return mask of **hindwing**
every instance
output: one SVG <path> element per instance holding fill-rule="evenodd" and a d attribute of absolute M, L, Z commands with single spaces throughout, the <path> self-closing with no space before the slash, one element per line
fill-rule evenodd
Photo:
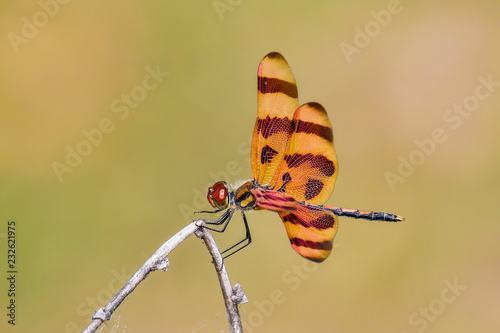
<path fill-rule="evenodd" d="M 291 244 L 295 251 L 307 259 L 318 262 L 325 260 L 331 253 L 333 246 L 333 240 L 336 234 L 338 227 L 338 222 L 337 218 L 333 213 L 304 205 L 300 205 L 296 211 L 284 213 L 278 213 L 283 221 Z"/>

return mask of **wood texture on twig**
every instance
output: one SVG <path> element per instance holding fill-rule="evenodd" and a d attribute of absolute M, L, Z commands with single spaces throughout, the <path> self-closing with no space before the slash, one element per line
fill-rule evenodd
<path fill-rule="evenodd" d="M 225 266 L 218 247 L 210 231 L 204 227 L 205 225 L 204 220 L 200 219 L 189 224 L 168 240 L 148 259 L 122 288 L 104 307 L 99 308 L 93 316 L 92 321 L 82 333 L 91 333 L 96 331 L 102 324 L 110 319 L 112 315 L 125 298 L 131 294 L 134 290 L 152 271 L 159 270 L 165 271 L 169 269 L 168 254 L 176 248 L 182 242 L 194 233 L 204 241 L 208 250 L 211 255 L 219 280 L 224 299 L 230 327 L 232 333 L 239 333 L 243 332 L 237 304 L 248 302 L 239 282 L 232 288 Z"/>

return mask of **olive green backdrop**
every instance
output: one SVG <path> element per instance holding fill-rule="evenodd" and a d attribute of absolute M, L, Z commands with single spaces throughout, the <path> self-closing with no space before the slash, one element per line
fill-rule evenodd
<path fill-rule="evenodd" d="M 235 1 L 109 1 L 4 1 L 0 6 L 0 182 L 1 332 L 81 332 L 96 308 L 103 305 L 159 246 L 194 218 L 191 212 L 210 208 L 205 197 L 207 186 L 221 178 L 232 182 L 250 178 L 249 143 L 256 115 L 256 74 L 259 61 L 270 51 L 280 51 L 292 67 L 299 89 L 299 103 L 318 101 L 329 111 L 341 171 L 329 205 L 384 211 L 404 215 L 408 220 L 397 224 L 341 219 L 332 255 L 323 264 L 308 263 L 292 250 L 278 214 L 263 211 L 248 214 L 253 244 L 225 262 L 233 284 L 240 281 L 250 301 L 239 308 L 247 332 L 496 332 L 500 326 L 498 187 L 500 183 L 500 112 L 500 6 L 498 1 L 330 1 Z M 200 240 L 192 236 L 170 255 L 170 271 L 152 273 L 121 306 L 104 332 L 229 332 L 224 305 L 209 255 Z M 17 237 L 16 326 L 8 325 L 7 222 L 15 220 Z M 236 215 L 225 234 L 215 236 L 222 249 L 243 237 L 242 219 Z"/>

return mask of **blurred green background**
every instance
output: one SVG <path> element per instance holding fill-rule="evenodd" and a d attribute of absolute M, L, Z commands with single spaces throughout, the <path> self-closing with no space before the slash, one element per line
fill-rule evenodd
<path fill-rule="evenodd" d="M 0 211 L 2 332 L 81 332 L 96 308 L 103 305 L 160 245 L 194 218 L 190 212 L 210 208 L 205 199 L 206 187 L 220 178 L 234 181 L 250 178 L 249 141 L 256 115 L 256 74 L 259 61 L 270 51 L 280 51 L 290 64 L 299 88 L 299 103 L 318 101 L 327 109 L 333 125 L 340 172 L 330 205 L 391 212 L 406 216 L 406 222 L 395 224 L 341 219 L 333 254 L 320 265 L 307 262 L 292 250 L 278 215 L 267 211 L 247 214 L 254 243 L 225 262 L 233 284 L 240 281 L 250 301 L 239 309 L 248 332 L 497 332 L 500 325 L 500 251 L 498 218 L 500 89 L 500 5 L 498 1 L 413 1 L 313 2 L 217 0 L 194 2 L 170 1 L 73 1 L 63 4 L 51 0 L 2 2 L 0 13 Z M 199 238 L 191 237 L 171 254 L 168 273 L 153 272 L 121 306 L 104 332 L 229 332 L 224 305 L 209 255 Z M 6 235 L 8 220 L 17 222 L 17 321 L 15 327 L 7 324 Z M 243 236 L 242 218 L 236 216 L 225 234 L 215 236 L 223 249 Z M 71 154 L 80 151 L 81 160 Z"/>

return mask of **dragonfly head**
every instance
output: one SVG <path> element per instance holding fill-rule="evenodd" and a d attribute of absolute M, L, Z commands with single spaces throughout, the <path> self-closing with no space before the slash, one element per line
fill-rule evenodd
<path fill-rule="evenodd" d="M 229 193 L 227 183 L 223 181 L 219 181 L 212 186 L 208 190 L 207 198 L 212 207 L 218 209 L 224 209 L 228 207 L 229 201 Z"/>

